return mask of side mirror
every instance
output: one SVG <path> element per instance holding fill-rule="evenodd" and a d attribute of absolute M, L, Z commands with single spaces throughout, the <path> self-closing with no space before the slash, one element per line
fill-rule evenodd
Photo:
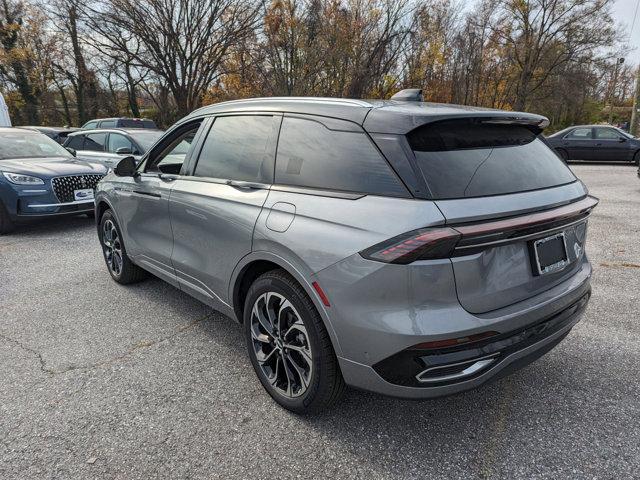
<path fill-rule="evenodd" d="M 118 148 L 115 153 L 119 155 L 130 155 L 134 152 L 128 147 L 120 147 L 122 148 Z"/>
<path fill-rule="evenodd" d="M 69 147 L 65 147 L 68 152 L 75 157 L 76 157 L 77 153 L 75 149 Z"/>
<path fill-rule="evenodd" d="M 120 160 L 116 166 L 114 170 L 115 175 L 121 177 L 131 177 L 135 175 L 136 169 L 136 162 L 133 156 L 127 156 Z"/>

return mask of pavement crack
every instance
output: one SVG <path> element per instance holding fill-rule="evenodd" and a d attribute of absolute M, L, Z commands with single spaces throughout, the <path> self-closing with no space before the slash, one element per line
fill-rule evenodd
<path fill-rule="evenodd" d="M 6 341 L 15 345 L 21 349 L 32 354 L 38 359 L 41 370 L 46 373 L 52 374 L 55 372 L 47 366 L 45 361 L 41 353 L 34 349 L 25 345 L 19 341 L 5 335 L 0 334 L 0 338 Z"/>
<path fill-rule="evenodd" d="M 14 344 L 23 350 L 28 352 L 35 356 L 39 360 L 40 368 L 44 373 L 54 376 L 74 371 L 86 371 L 101 367 L 124 359 L 130 356 L 139 350 L 148 348 L 169 340 L 185 332 L 194 328 L 199 324 L 213 317 L 213 314 L 208 314 L 179 327 L 169 334 L 154 340 L 142 340 L 132 346 L 123 353 L 95 363 L 84 365 L 71 365 L 65 368 L 57 370 L 48 366 L 42 354 L 38 351 L 6 335 L 0 334 L 0 337 L 6 341 Z"/>

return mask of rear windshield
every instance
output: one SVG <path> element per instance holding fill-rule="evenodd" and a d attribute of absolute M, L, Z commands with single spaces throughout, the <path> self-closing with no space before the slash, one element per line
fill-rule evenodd
<path fill-rule="evenodd" d="M 407 136 L 416 157 L 418 166 L 423 174 L 434 199 L 466 198 L 513 193 L 553 187 L 573 182 L 577 179 L 566 166 L 536 133 L 525 126 L 482 122 L 474 119 L 440 121 L 420 127 L 410 132 Z"/>

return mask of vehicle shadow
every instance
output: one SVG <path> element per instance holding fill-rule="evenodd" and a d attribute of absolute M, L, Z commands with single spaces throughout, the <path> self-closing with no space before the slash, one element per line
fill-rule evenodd
<path fill-rule="evenodd" d="M 503 450 L 513 448 L 513 442 L 531 442 L 523 431 L 540 429 L 539 422 L 544 422 L 548 405 L 567 403 L 566 392 L 557 386 L 562 383 L 562 374 L 551 353 L 531 366 L 510 376 L 472 391 L 448 397 L 421 401 L 396 399 L 348 388 L 343 398 L 334 408 L 317 415 L 301 416 L 286 412 L 273 403 L 274 415 L 298 422 L 303 430 L 325 438 L 335 448 L 346 450 L 356 463 L 381 471 L 394 478 L 486 478 L 494 475 L 504 467 Z M 214 320 L 201 327 L 219 343 L 224 342 L 235 363 L 249 369 L 253 368 L 247 358 L 241 327 L 232 321 L 224 322 Z M 560 448 L 562 438 L 557 438 L 549 445 L 538 447 L 550 452 L 555 448 Z M 513 438 L 510 423 L 515 423 L 516 430 L 523 429 L 522 438 Z M 246 386 L 247 392 L 253 388 Z"/>
<path fill-rule="evenodd" d="M 8 239 L 21 238 L 27 236 L 33 236 L 76 232 L 95 225 L 95 220 L 85 215 L 80 215 L 76 216 L 71 216 L 53 217 L 34 220 L 24 223 L 16 224 L 15 229 L 10 233 L 0 236 L 0 239 Z"/>

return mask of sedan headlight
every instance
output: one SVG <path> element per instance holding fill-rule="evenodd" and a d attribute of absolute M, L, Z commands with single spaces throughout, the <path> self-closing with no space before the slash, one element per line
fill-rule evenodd
<path fill-rule="evenodd" d="M 42 185 L 46 182 L 40 178 L 28 175 L 7 172 L 3 172 L 3 176 L 10 182 L 14 184 L 23 185 Z"/>

